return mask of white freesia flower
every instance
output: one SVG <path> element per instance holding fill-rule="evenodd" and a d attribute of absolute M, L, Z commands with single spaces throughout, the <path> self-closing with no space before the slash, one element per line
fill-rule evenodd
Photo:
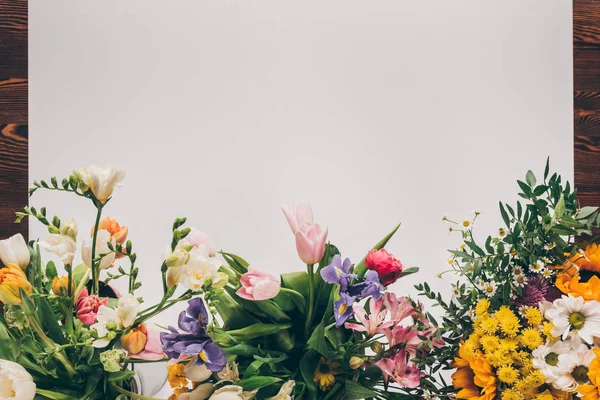
<path fill-rule="evenodd" d="M 118 306 L 116 309 L 104 306 L 100 306 L 96 317 L 97 322 L 89 327 L 97 332 L 98 339 L 93 342 L 93 346 L 97 348 L 105 348 L 110 342 L 109 334 L 110 330 L 108 326 L 112 325 L 113 330 L 118 330 L 131 327 L 133 324 L 139 312 L 140 305 L 136 298 L 131 294 L 127 294 L 119 299 Z"/>
<path fill-rule="evenodd" d="M 184 367 L 184 372 L 187 379 L 193 382 L 202 382 L 206 380 L 211 377 L 212 373 L 204 364 L 197 365 L 198 356 L 194 356 Z"/>
<path fill-rule="evenodd" d="M 75 220 L 71 219 L 68 219 L 64 221 L 61 221 L 60 226 L 60 234 L 62 235 L 71 237 L 75 241 L 78 234 L 78 226 Z"/>
<path fill-rule="evenodd" d="M 218 371 L 217 375 L 221 381 L 224 381 L 235 382 L 239 379 L 238 364 L 235 362 L 231 362 L 226 364 L 224 368 L 219 372 Z"/>
<path fill-rule="evenodd" d="M 96 259 L 102 254 L 106 254 L 101 260 L 100 265 L 100 269 L 107 269 L 112 265 L 116 257 L 115 253 L 109 249 L 108 244 L 109 240 L 112 244 L 113 248 L 116 248 L 116 242 L 113 238 L 111 241 L 111 234 L 106 230 L 98 230 L 96 242 L 96 250 L 94 255 Z M 82 246 L 81 252 L 84 263 L 91 269 L 92 263 L 92 250 L 93 238 L 89 242 L 85 241 Z"/>
<path fill-rule="evenodd" d="M 30 261 L 30 256 L 29 249 L 25 240 L 21 234 L 16 234 L 7 239 L 0 240 L 0 259 L 4 265 L 13 264 L 18 266 L 23 270 L 27 267 Z"/>
<path fill-rule="evenodd" d="M 293 380 L 289 380 L 282 385 L 277 395 L 274 396 L 267 399 L 268 400 L 290 400 L 294 399 L 291 396 L 293 390 L 295 385 L 295 381 Z"/>
<path fill-rule="evenodd" d="M 550 334 L 556 337 L 562 336 L 563 340 L 567 338 L 570 332 L 572 332 L 577 335 L 584 341 L 589 344 L 593 344 L 593 338 L 600 334 L 600 303 L 593 300 L 586 301 L 581 297 L 576 297 L 568 295 L 554 301 L 553 306 L 545 310 L 545 317 L 551 321 L 554 326 Z"/>
<path fill-rule="evenodd" d="M 19 364 L 5 360 L 0 360 L 0 400 L 33 400 L 36 394 L 36 386 L 31 375 Z"/>
<path fill-rule="evenodd" d="M 254 398 L 258 390 L 250 392 L 244 392 L 242 387 L 234 385 L 228 385 L 216 390 L 210 398 L 212 400 L 250 400 Z"/>
<path fill-rule="evenodd" d="M 190 248 L 186 246 L 179 247 L 174 251 L 166 256 L 165 261 L 169 267 L 167 271 L 167 281 L 169 288 L 177 285 L 181 285 L 187 289 L 198 290 L 202 288 L 208 280 L 216 282 L 224 278 L 218 274 L 218 270 L 222 263 L 218 258 L 210 256 L 210 248 L 205 245 L 201 245 L 196 248 Z"/>
<path fill-rule="evenodd" d="M 570 392 L 576 391 L 579 384 L 584 384 L 589 381 L 587 375 L 591 361 L 595 359 L 596 355 L 587 345 L 581 344 L 578 348 L 573 350 L 568 353 L 563 353 L 558 356 L 558 376 L 552 384 L 555 388 L 563 391 Z"/>
<path fill-rule="evenodd" d="M 211 383 L 204 383 L 199 385 L 191 392 L 181 394 L 177 396 L 176 400 L 202 400 L 209 399 L 214 390 L 214 385 Z"/>
<path fill-rule="evenodd" d="M 95 165 L 90 166 L 73 172 L 79 178 L 79 186 L 83 192 L 90 190 L 98 201 L 104 204 L 112 196 L 114 188 L 125 178 L 125 172 L 116 167 L 117 166 L 109 165 L 106 169 Z"/>
<path fill-rule="evenodd" d="M 53 253 L 57 254 L 61 260 L 65 265 L 72 265 L 77 247 L 75 240 L 70 236 L 58 234 L 49 234 L 45 240 L 39 242 L 40 246 L 46 250 Z"/>
<path fill-rule="evenodd" d="M 533 358 L 533 366 L 542 372 L 546 378 L 546 383 L 553 383 L 559 376 L 558 358 L 561 354 L 565 354 L 571 352 L 571 346 L 568 342 L 558 341 L 556 342 L 549 342 L 546 344 L 539 347 L 532 352 Z"/>

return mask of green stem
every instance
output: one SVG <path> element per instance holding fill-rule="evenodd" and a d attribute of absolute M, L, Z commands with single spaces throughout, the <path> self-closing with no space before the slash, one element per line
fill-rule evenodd
<path fill-rule="evenodd" d="M 92 295 L 99 295 L 99 264 L 97 267 L 95 261 L 96 246 L 98 230 L 99 225 L 101 217 L 103 206 L 97 206 L 97 212 L 96 219 L 94 227 L 92 243 L 91 260 L 92 268 Z"/>
<path fill-rule="evenodd" d="M 314 264 L 307 264 L 307 268 L 309 280 L 309 291 L 308 310 L 305 325 L 305 332 L 307 338 L 308 336 L 313 318 L 314 298 L 315 294 L 314 293 Z"/>
<path fill-rule="evenodd" d="M 72 265 L 66 265 L 65 267 L 68 273 L 68 280 L 67 293 L 69 300 L 65 321 L 66 329 L 69 334 L 73 334 L 73 304 L 74 302 L 73 297 L 73 293 L 72 274 L 73 276 L 72 269 Z"/>
<path fill-rule="evenodd" d="M 41 327 L 33 316 L 29 316 L 28 318 L 31 326 L 38 335 L 45 345 L 52 349 L 56 349 L 58 346 L 46 335 Z M 61 352 L 54 353 L 56 357 L 64 366 L 68 373 L 72 376 L 76 376 L 77 372 L 72 364 L 65 355 Z"/>
<path fill-rule="evenodd" d="M 151 397 L 145 396 L 131 392 L 119 387 L 111 382 L 111 387 L 116 391 L 120 393 L 128 396 L 134 399 L 147 400 L 163 400 Z"/>
<path fill-rule="evenodd" d="M 191 296 L 191 291 L 188 290 L 181 296 L 179 298 L 168 301 L 166 297 L 163 297 L 163 300 L 156 306 L 143 311 L 141 314 L 148 311 L 153 310 L 147 314 L 139 316 L 134 325 L 138 325 L 144 322 L 181 301 L 189 299 Z"/>

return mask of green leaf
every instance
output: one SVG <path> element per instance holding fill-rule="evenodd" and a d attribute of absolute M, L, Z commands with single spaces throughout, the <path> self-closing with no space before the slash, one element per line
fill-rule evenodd
<path fill-rule="evenodd" d="M 308 274 L 302 271 L 303 272 L 294 272 L 281 274 L 282 286 L 293 290 L 301 294 L 305 299 L 308 298 L 309 293 L 308 292 L 309 283 Z"/>
<path fill-rule="evenodd" d="M 67 340 L 62 330 L 60 325 L 58 323 L 58 319 L 52 310 L 48 302 L 47 298 L 43 297 L 39 297 L 35 300 L 38 306 L 38 314 L 41 324 L 45 331 L 48 336 L 58 344 L 66 344 Z"/>
<path fill-rule="evenodd" d="M 89 269 L 85 264 L 80 264 L 73 269 L 73 277 L 75 280 L 78 286 L 85 274 Z"/>
<path fill-rule="evenodd" d="M 534 174 L 531 170 L 528 170 L 526 174 L 526 181 L 528 185 L 532 188 L 534 188 L 535 187 L 537 182 L 536 178 Z"/>
<path fill-rule="evenodd" d="M 357 400 L 369 398 L 378 398 L 378 393 L 368 388 L 367 388 L 352 380 L 346 379 L 345 384 L 346 399 L 351 400 Z"/>
<path fill-rule="evenodd" d="M 58 392 L 57 391 L 53 391 L 41 389 L 37 388 L 36 391 L 37 394 L 44 397 L 44 398 L 54 400 L 80 400 L 80 397 L 76 397 Z"/>
<path fill-rule="evenodd" d="M 525 195 L 526 197 L 524 198 L 528 198 L 531 196 L 532 192 L 532 190 L 529 185 L 519 180 L 517 182 L 519 186 Z"/>
<path fill-rule="evenodd" d="M 407 276 L 418 272 L 419 271 L 419 267 L 411 267 L 403 269 L 403 270 L 399 277 L 399 278 Z"/>
<path fill-rule="evenodd" d="M 318 364 L 320 357 L 321 357 L 319 353 L 311 349 L 304 354 L 304 355 L 301 359 L 299 365 L 300 371 L 309 393 L 308 399 L 318 399 L 317 388 L 313 380 L 313 376 Z"/>
<path fill-rule="evenodd" d="M 503 204 L 501 203 L 503 202 L 499 202 L 499 206 L 502 218 L 506 225 L 506 226 L 510 228 L 510 220 L 508 214 L 507 214 Z"/>
<path fill-rule="evenodd" d="M 485 256 L 485 252 L 476 244 L 474 242 L 468 241 L 464 241 L 465 244 L 472 250 L 477 254 L 481 256 Z"/>
<path fill-rule="evenodd" d="M 325 338 L 325 332 L 324 323 L 325 322 L 321 321 L 314 330 L 311 335 L 307 343 L 308 346 L 316 351 L 328 359 L 332 357 L 332 351 L 329 347 Z"/>
<path fill-rule="evenodd" d="M 236 329 L 244 327 L 251 323 L 258 322 L 258 320 L 251 314 L 246 311 L 241 305 L 237 303 L 223 290 L 214 290 L 212 296 L 216 300 L 215 307 L 226 325 L 232 329 Z"/>
<path fill-rule="evenodd" d="M 549 158 L 548 156 L 546 163 L 544 173 L 544 180 L 546 180 L 549 174 Z"/>
<path fill-rule="evenodd" d="M 108 381 L 111 382 L 122 382 L 131 380 L 135 375 L 135 371 L 127 370 L 126 371 L 110 372 L 108 376 Z"/>
<path fill-rule="evenodd" d="M 558 219 L 559 219 L 564 215 L 565 211 L 565 204 L 564 195 L 561 193 L 559 200 L 556 205 L 555 210 L 555 218 Z"/>
<path fill-rule="evenodd" d="M 295 306 L 303 315 L 306 311 L 306 300 L 304 296 L 300 293 L 292 289 L 282 287 L 279 293 L 273 300 L 277 304 L 285 311 L 292 311 Z M 290 308 L 290 302 L 293 306 Z"/>
<path fill-rule="evenodd" d="M 384 247 L 389 241 L 397 231 L 400 228 L 401 224 L 397 224 L 395 228 L 376 244 L 373 248 L 378 250 Z M 356 265 L 354 270 L 358 277 L 363 277 L 367 269 L 365 263 L 366 256 Z"/>
<path fill-rule="evenodd" d="M 240 329 L 228 331 L 231 336 L 238 340 L 250 340 L 259 337 L 271 335 L 276 333 L 281 330 L 290 328 L 294 324 L 274 324 L 256 323 L 249 326 Z"/>
<path fill-rule="evenodd" d="M 597 208 L 599 207 L 591 207 L 587 206 L 589 207 L 584 207 L 577 211 L 576 216 L 575 214 L 575 219 L 579 220 L 584 219 L 590 216 L 599 209 Z"/>
<path fill-rule="evenodd" d="M 46 271 L 45 271 L 47 279 L 51 282 L 54 278 L 58 276 L 57 270 L 54 262 L 53 261 L 49 261 L 46 266 Z"/>
<path fill-rule="evenodd" d="M 244 391 L 251 391 L 269 386 L 278 383 L 282 381 L 282 379 L 274 377 L 268 376 L 254 376 L 247 379 L 238 380 L 235 384 L 242 387 Z"/>
<path fill-rule="evenodd" d="M 246 344 L 239 344 L 232 347 L 226 348 L 223 349 L 226 355 L 260 355 L 261 353 L 260 349 L 257 348 L 253 346 Z"/>

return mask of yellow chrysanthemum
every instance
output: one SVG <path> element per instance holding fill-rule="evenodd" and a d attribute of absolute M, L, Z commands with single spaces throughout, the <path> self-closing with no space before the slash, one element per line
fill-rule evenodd
<path fill-rule="evenodd" d="M 521 400 L 522 398 L 520 394 L 516 391 L 512 389 L 507 389 L 502 392 L 502 396 L 501 399 L 504 400 Z"/>
<path fill-rule="evenodd" d="M 510 338 L 500 339 L 500 345 L 501 349 L 505 352 L 516 351 L 518 347 L 518 342 L 516 339 Z"/>
<path fill-rule="evenodd" d="M 497 319 L 501 322 L 506 319 L 518 319 L 514 312 L 507 306 L 501 306 L 494 314 Z"/>
<path fill-rule="evenodd" d="M 543 318 L 542 314 L 538 308 L 532 307 L 526 307 L 523 311 L 523 315 L 526 320 L 528 325 L 531 326 L 539 326 L 542 322 Z"/>
<path fill-rule="evenodd" d="M 523 330 L 520 336 L 520 341 L 523 345 L 531 350 L 533 350 L 540 346 L 543 342 L 542 338 L 540 334 L 536 329 L 532 328 L 528 328 Z"/>
<path fill-rule="evenodd" d="M 482 347 L 486 353 L 492 353 L 497 350 L 500 346 L 500 341 L 496 336 L 490 335 L 486 335 L 482 337 L 481 336 L 480 342 Z"/>
<path fill-rule="evenodd" d="M 503 319 L 499 319 L 501 329 L 504 334 L 510 337 L 513 337 L 517 335 L 521 326 L 519 321 L 517 317 L 511 318 L 512 317 L 508 317 Z"/>
<path fill-rule="evenodd" d="M 554 337 L 551 333 L 552 329 L 553 331 L 554 326 L 551 322 L 547 321 L 545 321 L 542 325 L 542 332 L 547 339 L 553 339 Z"/>
<path fill-rule="evenodd" d="M 499 324 L 498 320 L 495 318 L 491 316 L 485 316 L 481 319 L 480 326 L 481 330 L 488 334 L 492 334 L 493 335 L 498 330 Z"/>
<path fill-rule="evenodd" d="M 519 374 L 517 370 L 511 366 L 507 365 L 500 367 L 497 372 L 497 376 L 500 381 L 505 383 L 509 385 L 511 385 L 515 382 L 516 382 L 519 377 Z"/>
<path fill-rule="evenodd" d="M 513 363 L 513 359 L 512 352 L 507 352 L 502 350 L 498 350 L 493 353 L 494 358 L 496 359 L 498 364 L 501 365 L 511 364 Z"/>
<path fill-rule="evenodd" d="M 340 366 L 339 362 L 328 360 L 321 358 L 316 368 L 313 376 L 313 380 L 322 391 L 326 391 L 330 389 L 334 384 L 336 380 L 335 375 L 340 374 Z"/>
<path fill-rule="evenodd" d="M 527 377 L 527 379 L 532 387 L 537 388 L 544 384 L 546 379 L 545 375 L 540 371 L 538 370 L 533 370 Z"/>
<path fill-rule="evenodd" d="M 478 302 L 476 306 L 475 313 L 478 317 L 486 313 L 490 306 L 490 302 L 489 300 L 484 298 Z"/>

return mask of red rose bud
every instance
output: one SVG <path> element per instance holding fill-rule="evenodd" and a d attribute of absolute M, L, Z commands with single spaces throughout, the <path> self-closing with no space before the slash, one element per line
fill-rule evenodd
<path fill-rule="evenodd" d="M 384 249 L 378 250 L 374 249 L 369 252 L 364 263 L 368 269 L 376 271 L 378 275 L 382 285 L 387 286 L 395 282 L 401 274 L 403 269 L 403 265 L 396 257 L 389 253 Z"/>

